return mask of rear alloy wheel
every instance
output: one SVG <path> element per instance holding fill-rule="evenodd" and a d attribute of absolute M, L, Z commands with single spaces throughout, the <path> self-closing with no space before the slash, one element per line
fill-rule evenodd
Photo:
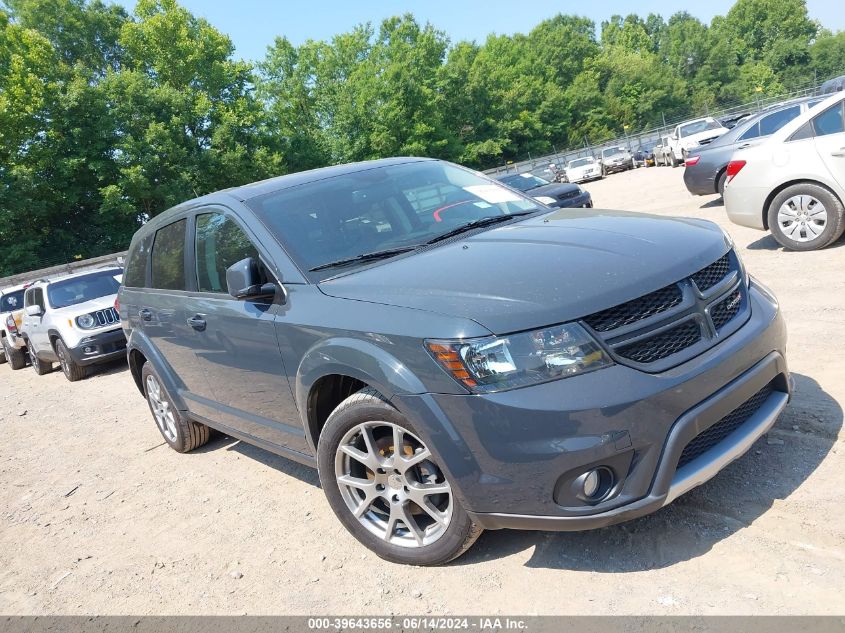
<path fill-rule="evenodd" d="M 437 459 L 404 417 L 375 391 L 367 388 L 349 397 L 331 414 L 320 437 L 318 448 L 319 471 L 322 485 L 333 511 L 349 531 L 361 542 L 381 557 L 394 562 L 418 565 L 440 565 L 457 557 L 469 548 L 481 532 L 460 505 L 446 476 L 437 463 Z"/>
<path fill-rule="evenodd" d="M 189 419 L 178 409 L 151 365 L 148 361 L 142 366 L 141 376 L 148 404 L 157 426 L 168 445 L 178 452 L 182 453 L 191 451 L 207 443 L 210 437 L 210 430 L 208 426 Z"/>
<path fill-rule="evenodd" d="M 69 381 L 74 382 L 86 378 L 86 368 L 76 363 L 63 341 L 60 339 L 55 342 L 55 349 L 60 365 L 65 376 Z"/>
<path fill-rule="evenodd" d="M 768 210 L 768 221 L 771 232 L 777 241 L 786 248 L 798 251 L 806 251 L 824 248 L 836 240 L 842 235 L 845 224 L 843 220 L 843 206 L 837 197 L 828 190 L 818 185 L 807 183 L 790 186 L 785 189 L 772 200 Z"/>
<path fill-rule="evenodd" d="M 37 375 L 41 376 L 50 373 L 52 370 L 52 363 L 40 360 L 32 345 L 28 344 L 27 346 L 30 362 Z"/>

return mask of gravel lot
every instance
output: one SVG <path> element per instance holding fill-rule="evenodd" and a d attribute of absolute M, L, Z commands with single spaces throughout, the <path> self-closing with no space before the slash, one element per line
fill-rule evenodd
<path fill-rule="evenodd" d="M 653 168 L 620 174 L 588 185 L 597 206 L 712 219 L 730 230 L 751 272 L 776 291 L 789 325 L 789 362 L 797 383 L 796 396 L 771 433 L 719 476 L 654 515 L 618 526 L 586 533 L 486 532 L 468 554 L 449 566 L 435 569 L 403 567 L 376 559 L 341 528 L 324 499 L 315 471 L 224 437 L 192 454 L 182 456 L 166 448 L 123 362 L 107 367 L 82 383 L 69 384 L 59 371 L 44 377 L 0 367 L 0 614 L 241 614 L 385 614 L 389 613 L 512 614 L 796 614 L 845 612 L 845 468 L 841 403 L 845 401 L 845 240 L 826 251 L 802 254 L 782 251 L 768 235 L 728 224 L 718 197 L 694 198 L 684 190 L 681 169 Z"/>

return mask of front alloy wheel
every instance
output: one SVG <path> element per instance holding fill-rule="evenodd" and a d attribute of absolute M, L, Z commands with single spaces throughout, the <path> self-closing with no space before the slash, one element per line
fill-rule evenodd
<path fill-rule="evenodd" d="M 460 503 L 438 457 L 410 422 L 374 389 L 366 387 L 348 397 L 334 409 L 321 431 L 317 448 L 318 466 L 321 483 L 332 510 L 352 535 L 380 557 L 394 562 L 417 565 L 439 565 L 458 557 L 470 547 L 482 531 L 471 519 Z"/>
<path fill-rule="evenodd" d="M 451 487 L 435 464 L 431 460 L 431 452 L 417 437 L 399 425 L 379 421 L 361 423 L 350 429 L 338 445 L 335 462 L 335 474 L 341 496 L 349 509 L 362 526 L 377 537 L 391 544 L 403 547 L 420 547 L 434 543 L 444 534 L 452 518 L 453 504 Z"/>

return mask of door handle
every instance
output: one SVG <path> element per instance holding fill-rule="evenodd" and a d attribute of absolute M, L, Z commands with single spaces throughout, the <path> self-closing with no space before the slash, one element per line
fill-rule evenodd
<path fill-rule="evenodd" d="M 194 316 L 187 319 L 187 324 L 194 329 L 198 331 L 204 331 L 206 327 L 207 323 L 203 315 L 198 314 Z"/>
<path fill-rule="evenodd" d="M 736 149 L 742 149 L 747 148 L 751 146 L 751 143 L 745 143 L 741 145 Z"/>
<path fill-rule="evenodd" d="M 149 309 L 143 308 L 141 309 L 140 309 L 138 313 L 141 319 L 145 321 L 150 321 L 152 318 L 152 313 Z"/>
<path fill-rule="evenodd" d="M 837 150 L 831 152 L 831 155 L 835 157 L 845 157 L 845 147 L 842 147 Z"/>

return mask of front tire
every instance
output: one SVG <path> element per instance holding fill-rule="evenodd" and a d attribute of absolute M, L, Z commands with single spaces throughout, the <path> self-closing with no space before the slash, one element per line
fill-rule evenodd
<path fill-rule="evenodd" d="M 3 337 L 3 347 L 5 352 L 5 356 L 9 363 L 10 368 L 13 370 L 18 370 L 24 368 L 26 365 L 26 354 L 24 350 L 15 348 L 10 345 L 8 341 L 8 337 Z"/>
<path fill-rule="evenodd" d="M 208 442 L 210 435 L 210 430 L 208 426 L 188 419 L 182 412 L 178 410 L 159 377 L 148 361 L 143 365 L 141 373 L 142 383 L 150 410 L 162 436 L 170 447 L 180 453 L 185 453 L 200 447 Z"/>
<path fill-rule="evenodd" d="M 824 187 L 809 183 L 800 183 L 786 188 L 773 199 L 768 210 L 768 224 L 774 238 L 787 249 L 798 251 L 808 251 L 824 248 L 839 239 L 845 230 L 845 210 L 842 203 L 834 194 Z"/>
<path fill-rule="evenodd" d="M 447 478 L 437 463 L 437 456 L 432 454 L 410 422 L 371 388 L 365 388 L 344 400 L 330 415 L 321 433 L 317 450 L 320 481 L 331 508 L 341 522 L 356 539 L 383 559 L 398 563 L 427 566 L 444 564 L 458 557 L 472 545 L 482 531 L 470 518 L 459 502 Z"/>
<path fill-rule="evenodd" d="M 61 339 L 58 339 L 55 344 L 55 350 L 61 367 L 64 374 L 68 381 L 73 382 L 86 378 L 86 369 L 75 362 L 67 347 Z"/>

